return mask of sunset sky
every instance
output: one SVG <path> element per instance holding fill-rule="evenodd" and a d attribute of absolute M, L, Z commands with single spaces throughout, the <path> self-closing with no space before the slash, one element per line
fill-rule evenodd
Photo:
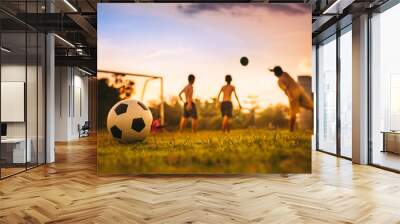
<path fill-rule="evenodd" d="M 196 97 L 204 100 L 216 96 L 221 86 L 225 84 L 224 79 L 225 74 L 231 74 L 239 96 L 244 105 L 247 95 L 258 95 L 260 105 L 267 105 L 271 103 L 287 103 L 286 97 L 277 85 L 275 76 L 266 69 L 280 64 L 283 69 L 293 76 L 311 74 L 311 11 L 307 5 L 299 4 L 247 4 L 243 3 L 233 4 L 136 4 L 109 4 L 103 3 L 98 5 L 98 69 L 163 76 L 165 89 L 164 94 L 167 99 L 178 94 L 187 83 L 187 75 L 193 73 L 196 77 L 194 89 Z M 155 82 L 150 84 L 146 96 L 146 100 L 156 97 L 159 93 L 159 84 Z M 249 60 L 249 65 L 245 67 L 240 64 L 241 56 L 247 56 Z M 140 90 L 142 81 L 138 79 L 136 87 Z"/>

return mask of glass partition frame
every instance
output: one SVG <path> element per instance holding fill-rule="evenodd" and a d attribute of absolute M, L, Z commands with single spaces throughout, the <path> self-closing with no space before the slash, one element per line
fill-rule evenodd
<path fill-rule="evenodd" d="M 2 16 L 16 21 L 19 25 L 12 30 L 2 29 L 0 22 L 0 46 L 8 50 L 1 50 L 0 57 L 0 81 L 11 81 L 9 76 L 7 80 L 6 75 L 16 67 L 22 79 L 18 81 L 24 81 L 24 107 L 24 115 L 23 122 L 2 122 L 7 124 L 7 135 L 12 132 L 10 135 L 19 136 L 20 139 L 24 139 L 22 146 L 24 148 L 23 157 L 19 158 L 18 163 L 14 156 L 14 146 L 6 146 L 7 142 L 0 143 L 0 180 L 46 163 L 46 34 L 34 28 L 29 25 L 17 20 L 11 16 L 5 14 Z M 19 11 L 22 15 L 28 13 L 44 13 L 43 6 L 47 2 L 44 0 L 37 0 L 35 1 L 18 1 Z M 1 2 L 0 6 L 7 6 L 11 1 Z M 18 131 L 11 130 L 15 127 L 9 128 L 14 125 L 18 126 Z M 6 156 L 5 149 L 13 153 Z M 16 40 L 12 38 L 17 36 L 20 41 Z M 0 111 L 4 109 L 0 103 Z M 3 121 L 0 113 L 0 123 Z M 5 45 L 11 45 L 10 49 Z M 8 140 L 8 136 L 3 139 Z M 1 91 L 0 92 L 0 102 L 1 100 Z"/>
<path fill-rule="evenodd" d="M 368 143 L 368 164 L 383 169 L 398 173 L 400 173 L 400 166 L 398 158 L 390 158 L 400 156 L 389 152 L 388 158 L 382 158 L 379 154 L 383 153 L 384 143 L 382 131 L 391 131 L 390 129 L 397 129 L 398 127 L 393 126 L 391 120 L 392 116 L 391 111 L 391 88 L 392 80 L 388 68 L 390 67 L 392 75 L 400 74 L 398 64 L 392 62 L 397 57 L 393 57 L 393 52 L 396 52 L 399 46 L 398 41 L 398 35 L 397 30 L 393 28 L 397 20 L 392 18 L 397 15 L 400 10 L 400 4 L 395 1 L 389 1 L 369 13 L 368 28 L 368 45 L 369 49 L 368 56 L 368 94 Z M 381 24 L 386 21 L 391 23 L 384 24 L 384 31 L 386 31 L 386 35 L 381 34 Z M 379 111 L 377 106 L 377 102 L 387 109 L 385 112 Z M 382 17 L 391 16 L 391 19 L 385 18 L 383 22 L 378 20 L 382 20 Z M 391 59 L 382 62 L 382 56 Z M 388 35 L 387 31 L 392 31 L 396 35 L 390 34 Z M 382 120 L 379 122 L 375 121 L 378 116 Z M 389 52 L 389 54 L 383 56 L 383 51 Z M 386 86 L 381 83 L 383 83 L 391 84 Z M 382 82 L 377 85 L 376 81 Z M 381 102 L 385 101 L 386 97 L 388 102 Z M 384 67 L 385 71 L 380 68 Z M 385 91 L 381 90 L 386 87 Z M 388 13 L 387 16 L 383 14 Z M 379 46 L 383 44 L 385 46 Z"/>
<path fill-rule="evenodd" d="M 342 153 L 342 148 L 344 143 L 349 140 L 344 141 L 343 136 L 346 132 L 346 129 L 343 133 L 342 126 L 343 126 L 341 117 L 342 115 L 343 98 L 342 89 L 343 87 L 342 78 L 341 57 L 343 56 L 341 52 L 341 40 L 342 36 L 346 34 L 351 31 L 351 24 L 338 31 L 335 34 L 327 38 L 316 45 L 316 106 L 317 110 L 316 117 L 316 150 L 322 152 L 350 160 L 351 160 L 351 152 L 347 151 Z M 332 140 L 332 144 L 330 148 L 326 148 L 326 145 L 322 144 L 320 139 L 321 135 L 321 127 L 320 122 L 321 116 L 320 112 L 318 108 L 323 107 L 322 103 L 320 99 L 321 95 L 320 85 L 323 80 L 321 80 L 321 65 L 320 61 L 322 56 L 319 49 L 323 45 L 331 43 L 334 41 L 335 45 L 335 56 L 334 54 L 335 62 L 334 60 L 335 66 L 331 66 L 335 69 L 334 74 L 335 82 L 333 89 L 335 90 L 335 98 L 331 104 L 335 104 L 334 114 L 334 120 L 335 124 L 332 126 L 336 130 L 332 133 L 335 135 Z M 342 74 L 346 76 L 346 73 Z"/>

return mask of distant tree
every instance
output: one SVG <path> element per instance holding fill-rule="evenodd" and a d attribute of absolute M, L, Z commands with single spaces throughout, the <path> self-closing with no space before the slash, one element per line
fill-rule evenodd
<path fill-rule="evenodd" d="M 256 124 L 256 112 L 260 107 L 258 103 L 259 102 L 258 97 L 257 95 L 250 95 L 246 97 L 245 102 L 246 104 L 250 105 L 249 113 L 249 117 L 248 124 L 250 126 L 255 126 Z"/>
<path fill-rule="evenodd" d="M 271 105 L 269 106 L 258 114 L 256 121 L 257 126 L 259 127 L 280 128 L 287 128 L 288 126 L 288 107 L 285 105 L 281 104 L 277 104 L 275 105 Z"/>
<path fill-rule="evenodd" d="M 178 128 L 181 116 L 182 116 L 182 107 L 179 103 L 179 101 L 177 97 L 172 97 L 167 104 L 167 102 L 164 102 L 165 123 L 165 124 L 168 130 L 174 130 Z"/>
<path fill-rule="evenodd" d="M 116 89 L 119 91 L 119 95 L 120 99 L 128 99 L 135 94 L 135 83 L 132 78 L 126 78 L 127 76 L 123 74 L 121 74 L 114 73 L 112 76 L 106 79 L 105 79 L 108 86 Z"/>
<path fill-rule="evenodd" d="M 107 127 L 107 118 L 109 110 L 111 109 L 113 105 L 120 101 L 119 92 L 118 90 L 108 85 L 106 79 L 101 79 L 103 80 L 98 80 L 98 101 L 97 105 L 98 109 L 98 129 L 102 129 Z"/>
<path fill-rule="evenodd" d="M 231 124 L 231 129 L 240 129 L 252 127 L 269 128 L 288 128 L 288 107 L 282 104 L 270 105 L 267 108 L 263 109 L 258 105 L 256 98 L 252 97 L 252 101 L 247 101 L 247 104 L 250 105 L 247 112 L 235 108 L 233 112 L 234 116 L 232 117 Z M 213 98 L 205 101 L 200 101 L 199 99 L 195 99 L 195 103 L 197 108 L 199 119 L 198 126 L 199 130 L 220 130 L 222 118 L 220 113 L 220 109 L 216 107 L 216 99 Z M 99 83 L 99 103 L 99 117 L 101 127 L 106 127 L 106 120 L 109 109 L 117 102 L 120 100 L 118 90 L 108 86 L 102 79 Z M 182 115 L 183 107 L 180 103 L 177 97 L 173 97 L 164 102 L 164 115 L 166 129 L 173 131 L 178 129 L 180 121 Z M 149 106 L 155 120 L 160 118 L 160 105 L 159 101 L 150 101 Z"/>

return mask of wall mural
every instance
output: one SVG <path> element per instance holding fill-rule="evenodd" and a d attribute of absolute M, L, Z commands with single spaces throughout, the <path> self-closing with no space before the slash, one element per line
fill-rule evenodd
<path fill-rule="evenodd" d="M 311 10 L 307 4 L 218 4 L 205 3 L 158 4 L 103 3 L 98 5 L 98 158 L 98 175 L 131 174 L 212 174 L 235 173 L 311 173 L 311 145 L 313 100 L 311 90 Z"/>

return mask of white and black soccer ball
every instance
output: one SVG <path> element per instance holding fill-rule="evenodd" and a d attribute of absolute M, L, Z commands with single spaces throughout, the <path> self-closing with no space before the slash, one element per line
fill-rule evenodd
<path fill-rule="evenodd" d="M 119 102 L 112 107 L 108 114 L 107 121 L 107 128 L 109 132 L 113 137 L 115 139 L 123 143 L 131 143 L 144 140 L 148 136 L 150 132 L 153 119 L 150 109 L 146 105 L 139 101 L 131 99 L 127 99 Z"/>

